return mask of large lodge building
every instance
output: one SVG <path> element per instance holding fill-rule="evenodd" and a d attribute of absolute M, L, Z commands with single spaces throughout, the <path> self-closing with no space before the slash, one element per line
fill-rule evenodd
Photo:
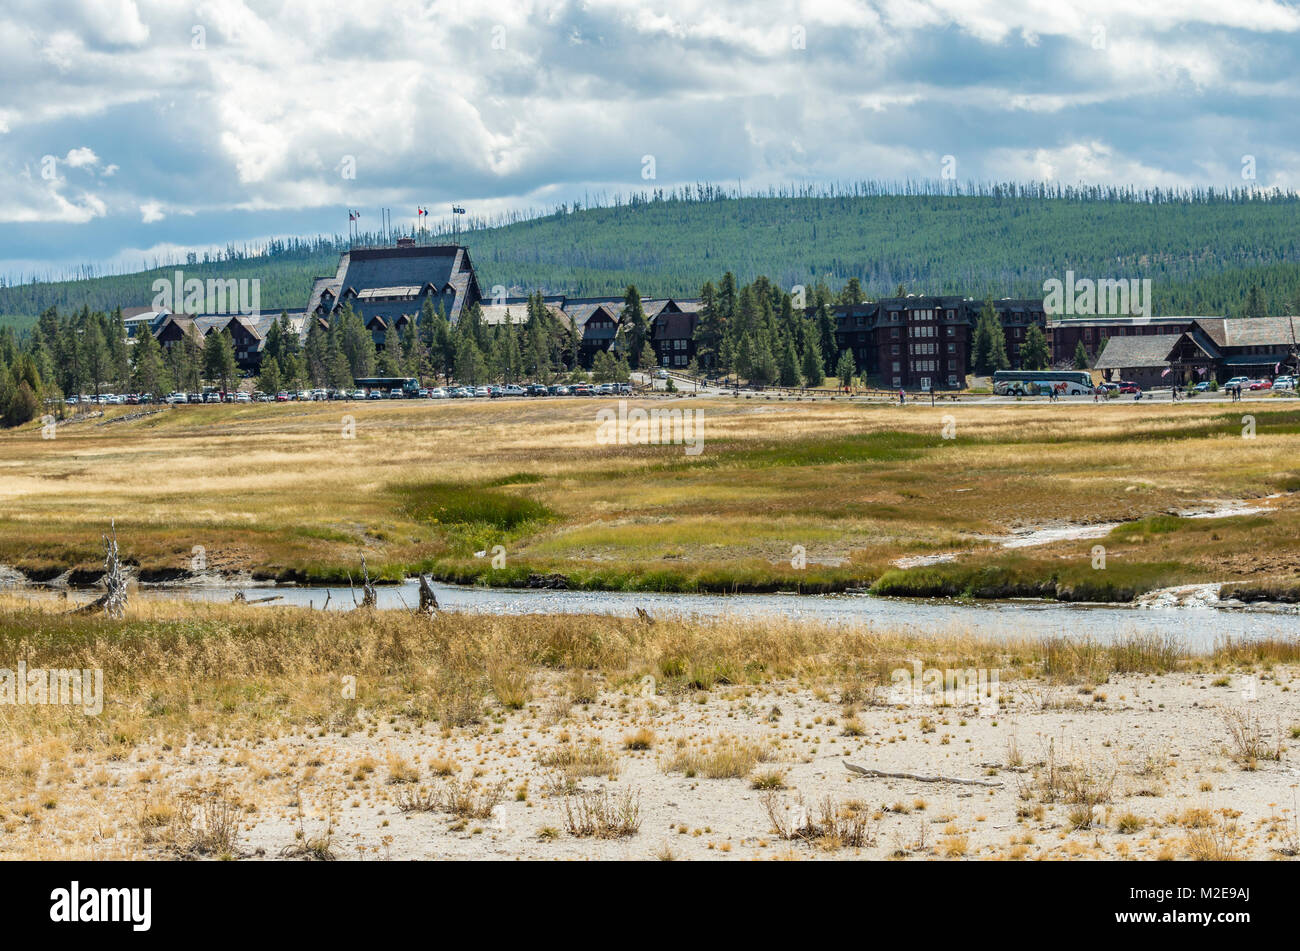
<path fill-rule="evenodd" d="M 1033 325 L 1045 332 L 1054 366 L 1072 366 L 1079 342 L 1099 371 L 1147 385 L 1176 373 L 1188 381 L 1271 375 L 1282 365 L 1295 369 L 1300 318 L 1229 319 L 1222 317 L 1090 317 L 1050 319 L 1041 299 L 1002 299 L 991 302 L 1002 326 L 1011 368 L 1019 368 L 1020 347 Z M 394 246 L 357 248 L 342 253 L 335 274 L 315 279 L 305 310 L 288 315 L 290 329 L 305 336 L 310 320 L 330 323 L 346 305 L 359 314 L 379 347 L 391 329 L 400 331 L 418 318 L 428 300 L 454 323 L 472 304 L 479 303 L 485 322 L 522 324 L 527 318 L 526 297 L 484 298 L 466 248 L 459 246 L 422 246 L 405 237 Z M 838 350 L 852 352 L 859 372 L 873 385 L 888 389 L 955 390 L 967 386 L 975 326 L 985 302 L 968 297 L 911 295 L 832 307 Z M 230 330 L 239 367 L 249 372 L 258 370 L 267 332 L 279 315 L 184 315 L 138 309 L 124 312 L 130 336 L 147 327 L 165 348 L 188 336 L 198 344 L 210 333 Z M 598 353 L 618 349 L 623 303 L 622 297 L 575 298 L 560 295 L 544 297 L 545 306 L 575 335 L 577 364 L 589 369 Z M 650 342 L 660 367 L 682 371 L 695 359 L 699 301 L 663 298 L 641 301 L 650 325 Z"/>

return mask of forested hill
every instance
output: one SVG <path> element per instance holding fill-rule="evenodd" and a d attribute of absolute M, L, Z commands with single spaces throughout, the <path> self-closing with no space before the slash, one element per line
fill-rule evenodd
<path fill-rule="evenodd" d="M 536 289 L 579 296 L 619 293 L 632 283 L 646 296 L 695 295 L 701 284 L 731 270 L 744 282 L 763 273 L 784 287 L 824 281 L 834 289 L 857 276 L 869 294 L 891 294 L 900 284 L 915 292 L 1038 297 L 1044 280 L 1072 269 L 1079 278 L 1151 278 L 1155 313 L 1241 313 L 1250 284 L 1262 286 L 1272 313 L 1293 312 L 1300 293 L 1300 197 L 1217 193 L 1159 194 L 1091 190 L 1063 192 L 1031 186 L 1004 186 L 971 194 L 889 194 L 858 186 L 836 195 L 724 196 L 707 187 L 692 195 L 654 196 L 602 207 L 560 209 L 551 214 L 476 227 L 462 233 L 485 291 L 500 283 L 516 293 Z M 315 238 L 229 252 L 206 261 L 180 264 L 187 277 L 260 277 L 262 310 L 303 307 L 314 275 L 334 273 L 340 239 Z M 46 307 L 107 309 L 150 303 L 154 278 L 171 275 L 174 265 L 156 270 L 75 281 L 27 284 L 0 289 L 0 318 L 37 314 Z"/>

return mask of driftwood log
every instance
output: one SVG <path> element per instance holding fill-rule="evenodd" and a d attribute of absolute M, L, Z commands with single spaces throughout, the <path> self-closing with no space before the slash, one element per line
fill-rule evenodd
<path fill-rule="evenodd" d="M 850 772 L 869 777 L 905 779 L 923 782 L 935 782 L 988 787 L 1002 787 L 1002 782 L 974 779 L 964 779 L 939 775 L 931 776 L 901 772 L 889 772 L 872 769 L 856 765 L 846 761 L 844 765 Z"/>
<path fill-rule="evenodd" d="M 653 625 L 655 623 L 653 617 L 644 609 L 638 606 L 636 609 L 637 615 L 639 619 L 649 625 Z"/>
<path fill-rule="evenodd" d="M 240 603 L 255 604 L 266 603 L 281 600 L 283 596 L 277 595 L 248 599 L 245 592 L 240 591 L 235 593 L 232 599 L 233 603 Z"/>

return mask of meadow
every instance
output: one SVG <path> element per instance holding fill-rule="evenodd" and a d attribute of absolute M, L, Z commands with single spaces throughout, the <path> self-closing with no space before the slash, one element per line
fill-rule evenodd
<path fill-rule="evenodd" d="M 448 581 L 642 590 L 823 591 L 873 587 L 879 593 L 969 597 L 1033 596 L 1124 601 L 1153 588 L 1197 582 L 1228 582 L 1258 594 L 1295 591 L 1300 575 L 1300 410 L 1288 399 L 1261 400 L 1233 410 L 1223 404 L 893 405 L 820 400 L 721 398 L 676 401 L 703 414 L 704 449 L 692 457 L 679 445 L 603 445 L 596 439 L 599 401 L 571 400 L 168 407 L 151 412 L 128 406 L 63 422 L 48 440 L 37 423 L 0 435 L 0 562 L 36 580 L 94 581 L 102 570 L 102 536 L 114 523 L 124 557 L 144 581 L 183 580 L 198 570 L 236 578 L 345 582 L 362 574 L 388 582 L 422 571 Z M 1020 530 L 1120 523 L 1105 535 L 1009 549 L 999 542 Z M 1185 517 L 1225 500 L 1253 500 L 1259 510 L 1226 518 Z M 1244 413 L 1254 416 L 1254 438 L 1243 438 Z M 936 565 L 915 561 L 939 553 L 954 557 Z M 1104 568 L 1095 567 L 1097 545 L 1105 548 Z"/>

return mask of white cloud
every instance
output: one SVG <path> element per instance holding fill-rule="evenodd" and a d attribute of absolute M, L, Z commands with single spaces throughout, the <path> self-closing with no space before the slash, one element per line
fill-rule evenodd
<path fill-rule="evenodd" d="M 94 151 L 87 147 L 81 147 L 70 150 L 66 155 L 64 160 L 70 167 L 77 168 L 93 167 L 99 164 L 99 160 Z"/>
<path fill-rule="evenodd" d="M 1297 164 L 1277 115 L 1296 83 L 1294 57 L 1279 55 L 1300 29 L 1300 10 L 1281 0 L 1075 0 L 662 0 L 650 6 L 637 0 L 366 0 L 283 0 L 276 4 L 202 0 L 191 6 L 151 0 L 9 0 L 0 11 L 0 168 L 21 168 L 43 154 L 65 154 L 68 167 L 93 171 L 99 194 L 75 192 L 66 182 L 31 182 L 8 191 L 0 170 L 0 221 L 86 221 L 111 212 L 136 227 L 200 214 L 410 204 L 472 198 L 476 209 L 602 186 L 624 190 L 685 182 L 931 177 L 939 154 L 959 154 L 963 176 L 1173 184 L 1210 180 L 1240 152 L 1254 150 L 1288 178 Z M 1223 131 L 1178 115 L 1191 106 L 1230 114 L 1235 127 Z M 656 154 L 659 180 L 640 180 L 640 156 Z M 355 179 L 339 174 L 344 154 L 356 157 Z M 794 27 L 804 28 L 808 49 L 791 48 Z M 195 26 L 205 29 L 204 49 L 190 45 Z M 1104 29 L 1104 48 L 1092 49 L 1098 26 Z"/>

